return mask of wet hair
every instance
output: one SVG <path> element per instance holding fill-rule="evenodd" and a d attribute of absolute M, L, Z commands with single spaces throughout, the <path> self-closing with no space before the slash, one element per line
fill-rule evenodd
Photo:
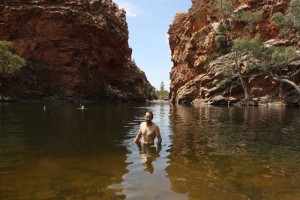
<path fill-rule="evenodd" d="M 149 113 L 151 115 L 151 119 L 153 119 L 153 112 L 149 111 L 147 111 L 146 114 Z"/>

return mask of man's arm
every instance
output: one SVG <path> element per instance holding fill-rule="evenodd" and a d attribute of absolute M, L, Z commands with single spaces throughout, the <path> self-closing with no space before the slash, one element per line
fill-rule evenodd
<path fill-rule="evenodd" d="M 134 140 L 135 143 L 138 143 L 139 142 L 142 135 L 141 131 L 140 129 Z"/>
<path fill-rule="evenodd" d="M 157 141 L 157 145 L 161 145 L 162 140 L 160 132 L 158 125 L 155 132 L 156 132 Z"/>

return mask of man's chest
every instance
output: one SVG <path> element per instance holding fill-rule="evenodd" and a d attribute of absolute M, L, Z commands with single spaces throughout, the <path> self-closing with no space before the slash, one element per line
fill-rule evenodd
<path fill-rule="evenodd" d="M 155 131 L 153 127 L 143 127 L 141 131 L 143 135 L 145 135 L 150 136 L 155 134 Z"/>

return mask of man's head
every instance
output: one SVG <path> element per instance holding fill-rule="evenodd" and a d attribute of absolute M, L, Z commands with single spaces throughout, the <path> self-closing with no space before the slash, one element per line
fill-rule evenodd
<path fill-rule="evenodd" d="M 146 122 L 148 123 L 152 123 L 151 122 L 153 118 L 153 113 L 150 111 L 148 111 L 146 112 L 144 117 Z"/>

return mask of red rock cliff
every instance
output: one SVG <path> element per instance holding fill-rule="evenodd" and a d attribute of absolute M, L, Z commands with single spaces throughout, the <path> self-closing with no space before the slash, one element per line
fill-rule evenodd
<path fill-rule="evenodd" d="M 242 86 L 237 78 L 228 87 L 220 84 L 223 79 L 223 67 L 233 62 L 233 58 L 230 57 L 230 54 L 215 58 L 213 56 L 217 50 L 215 39 L 217 32 L 216 28 L 219 23 L 214 9 L 215 1 L 207 0 L 192 0 L 193 4 L 188 13 L 178 13 L 169 29 L 169 42 L 172 55 L 173 67 L 170 76 L 171 80 L 170 89 L 170 98 L 172 102 L 200 102 L 216 104 L 225 103 L 242 100 L 244 96 Z M 251 98 L 260 101 L 272 101 L 288 103 L 300 105 L 300 98 L 290 86 L 284 85 L 273 81 L 262 73 L 256 72 L 242 74 L 244 75 L 250 94 Z M 267 1 L 255 0 L 241 0 L 234 5 L 234 10 L 243 9 L 253 11 L 258 11 L 262 13 L 262 20 L 256 27 L 256 29 L 252 35 L 259 33 L 264 42 L 268 41 L 272 43 L 272 39 L 278 39 L 278 31 L 269 20 L 273 13 L 278 12 L 284 12 L 287 8 L 289 1 L 281 1 L 271 0 Z M 234 30 L 234 35 L 250 35 L 241 28 L 243 24 L 238 24 Z M 300 76 L 295 76 L 294 80 L 298 85 L 300 82 Z M 299 67 L 299 63 L 295 64 Z"/>
<path fill-rule="evenodd" d="M 128 30 L 124 10 L 119 9 L 117 5 L 110 0 L 29 0 L 0 1 L 0 40 L 12 41 L 16 52 L 27 60 L 27 64 L 17 76 L 4 79 L 1 88 L 1 94 L 7 97 L 15 99 L 42 100 L 110 100 L 133 101 L 143 101 L 153 98 L 154 89 L 149 83 L 144 73 L 131 60 L 131 50 L 128 45 Z"/>

